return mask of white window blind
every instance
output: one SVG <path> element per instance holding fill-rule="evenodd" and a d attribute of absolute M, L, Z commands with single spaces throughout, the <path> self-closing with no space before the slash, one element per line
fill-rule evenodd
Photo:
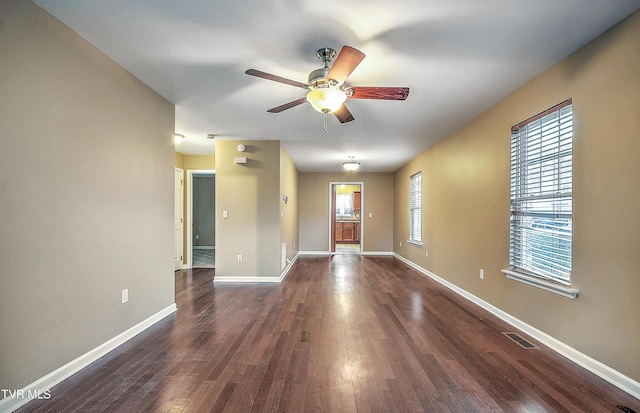
<path fill-rule="evenodd" d="M 566 285 L 570 285 L 572 254 L 572 152 L 573 130 L 572 100 L 570 99 L 512 127 L 511 141 L 510 218 L 510 262 L 511 270 L 539 277 Z"/>
<path fill-rule="evenodd" d="M 421 209 L 422 199 L 421 192 L 422 188 L 421 181 L 421 172 L 419 172 L 410 176 L 410 193 L 409 238 L 409 242 L 421 243 L 421 231 L 422 227 L 421 220 Z"/>

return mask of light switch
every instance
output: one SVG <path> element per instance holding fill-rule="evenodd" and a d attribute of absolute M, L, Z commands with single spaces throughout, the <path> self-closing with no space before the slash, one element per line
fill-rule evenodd
<path fill-rule="evenodd" d="M 227 218 L 228 216 L 228 211 L 224 210 L 222 214 L 223 218 Z"/>
<path fill-rule="evenodd" d="M 372 218 L 372 214 L 373 215 L 370 211 L 369 216 L 369 218 Z"/>

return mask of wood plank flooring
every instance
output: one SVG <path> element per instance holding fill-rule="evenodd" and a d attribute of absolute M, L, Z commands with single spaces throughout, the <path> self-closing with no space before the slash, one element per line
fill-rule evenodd
<path fill-rule="evenodd" d="M 621 405 L 640 412 L 639 401 L 535 342 L 541 349 L 525 350 L 501 333 L 515 329 L 393 258 L 340 255 L 332 257 L 300 257 L 282 285 L 236 284 L 213 284 L 214 269 L 185 270 L 176 273 L 177 312 L 51 390 L 52 399 L 32 401 L 17 412 L 244 412 L 622 412 Z"/>

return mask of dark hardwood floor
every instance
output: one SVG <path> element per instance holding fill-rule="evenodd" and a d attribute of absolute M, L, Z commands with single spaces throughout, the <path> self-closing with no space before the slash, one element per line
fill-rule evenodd
<path fill-rule="evenodd" d="M 354 255 L 340 255 L 332 257 L 300 257 L 282 285 L 238 284 L 214 284 L 212 268 L 176 272 L 176 299 L 178 311 L 51 390 L 52 399 L 34 401 L 17 411 L 21 412 L 396 412 L 622 412 L 618 405 L 640 411 L 639 401 L 536 342 L 540 349 L 523 349 L 501 333 L 515 330 L 500 320 L 391 257 L 369 257 Z"/>

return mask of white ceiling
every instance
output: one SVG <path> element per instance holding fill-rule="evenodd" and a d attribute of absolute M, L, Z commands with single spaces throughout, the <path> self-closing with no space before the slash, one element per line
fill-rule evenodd
<path fill-rule="evenodd" d="M 392 172 L 399 167 L 601 33 L 639 8 L 640 0 L 386 0 L 232 0 L 34 0 L 39 5 L 78 33 L 176 106 L 176 131 L 187 136 L 175 149 L 185 154 L 213 154 L 214 142 L 205 136 L 211 132 L 219 139 L 280 139 L 301 172 L 336 172 L 349 155 L 356 156 L 365 172 Z M 315 53 L 320 48 L 329 47 L 339 50 L 345 43 L 364 52 L 367 56 L 347 80 L 348 85 L 411 87 L 407 101 L 348 100 L 347 104 L 356 121 L 341 124 L 331 115 L 327 133 L 323 132 L 323 116 L 306 103 L 275 115 L 265 110 L 304 96 L 305 90 L 243 74 L 246 69 L 252 68 L 306 83 L 309 72 L 322 66 Z"/>

